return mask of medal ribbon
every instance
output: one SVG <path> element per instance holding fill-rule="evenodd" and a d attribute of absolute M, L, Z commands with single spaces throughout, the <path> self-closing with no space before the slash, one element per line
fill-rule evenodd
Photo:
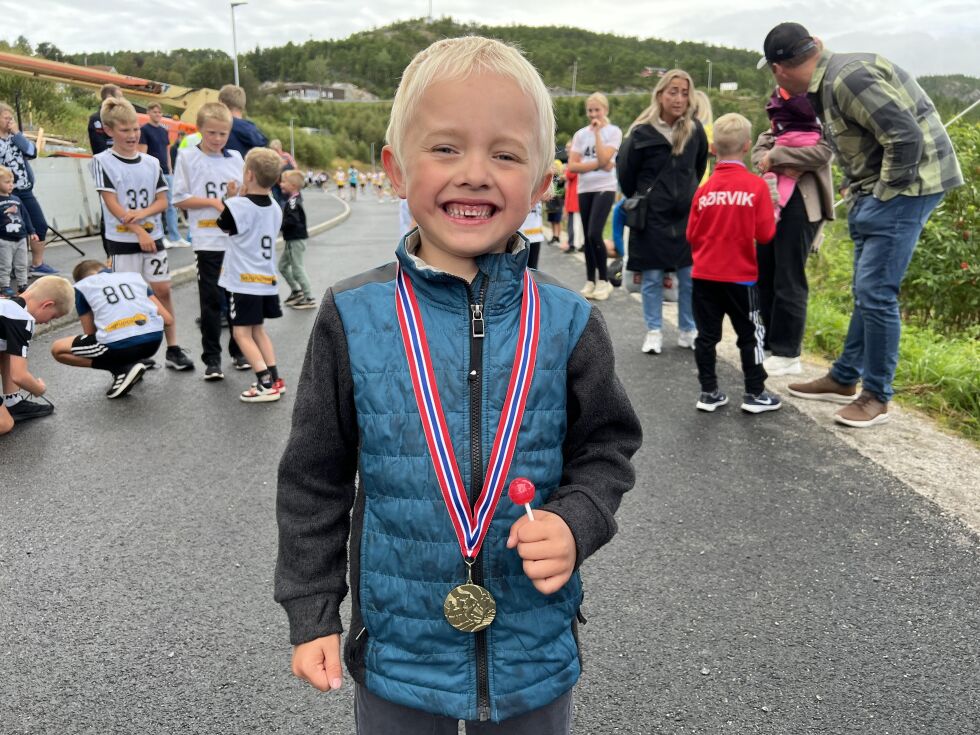
<path fill-rule="evenodd" d="M 524 272 L 519 334 L 510 380 L 481 493 L 472 509 L 457 464 L 439 395 L 421 315 L 411 281 L 399 266 L 396 285 L 396 309 L 422 425 L 437 479 L 464 557 L 472 560 L 479 552 L 497 506 L 511 464 L 536 362 L 540 318 L 538 289 L 528 271 Z"/>

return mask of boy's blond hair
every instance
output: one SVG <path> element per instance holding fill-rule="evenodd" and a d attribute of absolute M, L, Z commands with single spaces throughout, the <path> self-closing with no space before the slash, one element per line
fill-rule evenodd
<path fill-rule="evenodd" d="M 516 47 L 494 40 L 477 36 L 465 36 L 437 41 L 417 54 L 405 69 L 394 98 L 386 139 L 399 166 L 404 168 L 402 149 L 405 137 L 411 125 L 414 109 L 428 87 L 437 82 L 462 80 L 475 73 L 485 72 L 499 75 L 516 83 L 530 99 L 536 110 L 538 122 L 532 142 L 536 156 L 535 179 L 539 180 L 548 174 L 555 148 L 555 118 L 551 98 L 538 72 Z"/>
<path fill-rule="evenodd" d="M 243 112 L 246 105 L 246 95 L 245 91 L 242 87 L 230 84 L 225 84 L 219 91 L 218 101 L 227 106 L 229 110 Z"/>
<path fill-rule="evenodd" d="M 158 102 L 152 102 L 146 106 L 146 110 L 148 111 L 154 109 L 160 110 L 162 113 L 162 107 L 160 103 Z"/>
<path fill-rule="evenodd" d="M 232 115 L 230 109 L 224 104 L 220 102 L 211 102 L 202 105 L 198 112 L 196 119 L 196 125 L 199 131 L 209 121 L 214 120 L 226 123 L 232 125 Z"/>
<path fill-rule="evenodd" d="M 126 99 L 115 97 L 109 97 L 104 100 L 100 109 L 100 118 L 104 127 L 113 128 L 121 124 L 128 123 L 134 123 L 138 121 L 137 114 L 132 104 Z"/>
<path fill-rule="evenodd" d="M 6 166 L 0 165 L 0 179 L 13 179 L 14 177 L 13 172 L 8 168 Z"/>
<path fill-rule="evenodd" d="M 25 298 L 42 301 L 51 300 L 61 316 L 65 315 L 74 307 L 75 293 L 72 284 L 65 278 L 58 276 L 44 276 L 34 281 L 24 293 Z"/>
<path fill-rule="evenodd" d="M 295 186 L 301 189 L 305 183 L 305 175 L 300 171 L 295 169 L 291 169 L 281 173 L 281 178 L 288 181 Z"/>
<path fill-rule="evenodd" d="M 252 172 L 259 186 L 266 188 L 270 188 L 276 184 L 279 179 L 283 164 L 282 158 L 274 151 L 266 147 L 257 147 L 249 150 L 245 158 L 245 170 Z"/>
<path fill-rule="evenodd" d="M 713 126 L 713 142 L 717 158 L 725 156 L 741 155 L 745 144 L 751 142 L 751 122 L 741 114 L 735 113 L 727 113 L 716 120 Z"/>

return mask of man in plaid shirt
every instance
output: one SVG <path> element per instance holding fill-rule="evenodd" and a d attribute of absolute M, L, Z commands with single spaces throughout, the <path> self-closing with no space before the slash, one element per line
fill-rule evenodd
<path fill-rule="evenodd" d="M 834 415 L 837 423 L 865 428 L 888 420 L 887 405 L 893 394 L 892 382 L 897 364 L 901 325 L 898 292 L 922 229 L 944 193 L 964 183 L 952 145 L 931 100 L 909 74 L 879 55 L 858 53 L 840 54 L 829 52 L 798 23 L 782 23 L 771 30 L 764 42 L 765 55 L 758 68 L 768 65 L 777 83 L 792 94 L 807 93 L 846 177 L 840 188 L 847 188 L 849 232 L 855 245 L 853 287 L 855 302 L 843 352 L 826 376 L 809 382 L 788 385 L 792 396 L 847 404 Z"/>

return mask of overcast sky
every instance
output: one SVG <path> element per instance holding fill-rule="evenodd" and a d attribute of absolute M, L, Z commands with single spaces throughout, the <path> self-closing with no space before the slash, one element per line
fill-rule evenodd
<path fill-rule="evenodd" d="M 571 25 L 595 31 L 678 40 L 692 40 L 758 50 L 769 27 L 783 20 L 799 21 L 836 51 L 873 51 L 886 55 L 915 74 L 965 73 L 980 77 L 980 6 L 976 1 L 940 0 L 865 0 L 794 2 L 781 3 L 770 0 L 741 0 L 727 3 L 714 0 L 649 1 L 630 0 L 432 0 L 433 15 L 489 24 Z M 126 49 L 147 50 L 211 47 L 231 51 L 230 9 L 228 0 L 185 0 L 181 2 L 116 0 L 0 0 L 0 37 L 10 41 L 22 33 L 34 44 L 46 40 L 70 52 Z M 429 0 L 252 0 L 237 9 L 239 50 L 347 36 L 352 33 L 428 13 Z"/>

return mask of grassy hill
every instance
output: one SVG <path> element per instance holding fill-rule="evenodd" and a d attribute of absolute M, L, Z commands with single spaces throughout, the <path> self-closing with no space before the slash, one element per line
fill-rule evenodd
<path fill-rule="evenodd" d="M 241 55 L 241 80 L 249 96 L 249 114 L 272 135 L 288 141 L 288 120 L 294 118 L 297 126 L 325 130 L 329 135 L 296 135 L 297 153 L 303 162 L 320 167 L 330 166 L 334 157 L 370 163 L 371 144 L 379 152 L 391 103 L 284 103 L 259 91 L 261 82 L 298 81 L 318 83 L 351 82 L 387 100 L 392 96 L 401 73 L 413 55 L 436 39 L 477 33 L 518 44 L 537 67 L 554 94 L 560 141 L 584 123 L 582 96 L 570 97 L 573 66 L 576 71 L 575 89 L 579 96 L 598 89 L 612 96 L 611 119 L 625 129 L 646 104 L 657 77 L 639 75 L 646 68 L 686 68 L 699 87 L 707 84 L 707 58 L 712 60 L 712 83 L 735 82 L 740 86 L 736 95 L 711 94 L 716 114 L 738 110 L 752 120 L 757 128 L 766 124 L 762 104 L 772 85 L 771 75 L 754 67 L 760 52 L 695 43 L 630 37 L 566 27 L 494 26 L 458 23 L 447 17 L 430 23 L 416 18 L 338 39 L 255 49 Z M 115 67 L 119 72 L 184 86 L 218 88 L 233 77 L 231 57 L 219 50 L 130 51 L 65 54 L 49 41 L 34 46 L 22 36 L 13 45 L 0 41 L 0 48 L 78 64 L 103 64 Z M 12 101 L 19 91 L 31 121 L 55 133 L 85 142 L 84 120 L 97 103 L 92 93 L 69 89 L 66 95 L 53 85 L 0 74 L 0 99 Z M 934 97 L 944 118 L 952 116 L 980 93 L 980 79 L 959 76 L 921 78 L 923 85 Z M 980 119 L 980 109 L 970 119 Z"/>

